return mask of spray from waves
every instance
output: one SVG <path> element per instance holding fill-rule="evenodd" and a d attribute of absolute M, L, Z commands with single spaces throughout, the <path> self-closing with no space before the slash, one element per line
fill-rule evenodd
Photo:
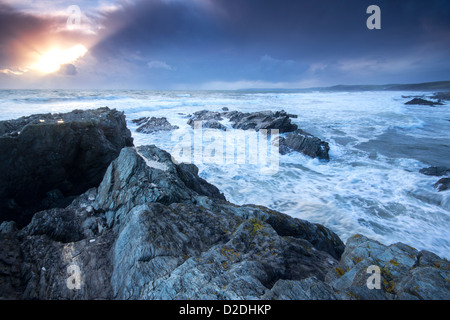
<path fill-rule="evenodd" d="M 450 192 L 438 192 L 432 187 L 437 178 L 419 174 L 419 170 L 434 163 L 440 163 L 450 143 L 445 120 L 449 118 L 448 109 L 405 106 L 400 92 L 328 93 L 311 92 L 307 93 L 290 92 L 286 93 L 256 92 L 195 92 L 109 91 L 90 91 L 81 92 L 57 91 L 0 92 L 0 113 L 3 120 L 36 113 L 59 112 L 108 106 L 125 112 L 136 145 L 155 144 L 170 152 L 174 145 L 170 134 L 162 132 L 150 135 L 135 132 L 137 126 L 130 121 L 143 116 L 166 117 L 172 124 L 184 129 L 191 129 L 187 124 L 187 115 L 203 109 L 220 112 L 224 108 L 246 112 L 265 110 L 282 110 L 299 116 L 292 120 L 302 129 L 330 143 L 330 163 L 324 163 L 296 153 L 280 156 L 279 172 L 272 176 L 261 176 L 259 166 L 243 165 L 219 165 L 199 163 L 200 175 L 218 187 L 230 201 L 239 204 L 253 203 L 263 205 L 299 218 L 322 224 L 334 231 L 344 240 L 355 233 L 361 233 L 384 243 L 403 242 L 420 249 L 427 249 L 445 257 L 450 257 L 450 217 Z M 386 153 L 381 144 L 382 139 L 388 145 L 411 145 L 416 151 L 405 147 L 395 154 Z M 417 158 L 417 148 L 422 148 L 421 158 Z M 367 143 L 366 148 L 360 148 L 363 143 Z"/>

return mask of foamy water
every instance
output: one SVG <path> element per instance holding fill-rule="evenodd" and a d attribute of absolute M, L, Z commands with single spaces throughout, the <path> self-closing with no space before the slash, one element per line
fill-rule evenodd
<path fill-rule="evenodd" d="M 108 106 L 125 112 L 136 145 L 153 144 L 171 152 L 178 142 L 173 140 L 171 133 L 142 134 L 135 132 L 136 126 L 130 120 L 145 116 L 166 117 L 170 123 L 190 132 L 186 116 L 200 110 L 220 111 L 224 108 L 246 112 L 266 110 L 283 110 L 299 116 L 293 122 L 306 131 L 330 143 L 330 161 L 326 163 L 295 153 L 279 156 L 279 171 L 273 175 L 261 175 L 259 165 L 215 164 L 197 163 L 201 176 L 217 186 L 231 202 L 238 204 L 253 203 L 263 205 L 296 217 L 323 224 L 338 234 L 344 242 L 351 234 L 360 233 L 385 243 L 403 242 L 419 249 L 426 249 L 448 258 L 450 253 L 450 191 L 438 192 L 432 185 L 440 178 L 426 176 L 418 172 L 421 168 L 431 166 L 450 166 L 450 106 L 405 106 L 403 95 L 418 95 L 424 93 L 398 92 L 355 92 L 351 93 L 242 91 L 216 92 L 115 91 L 3 90 L 0 94 L 0 119 L 5 120 L 35 113 L 59 112 Z"/>

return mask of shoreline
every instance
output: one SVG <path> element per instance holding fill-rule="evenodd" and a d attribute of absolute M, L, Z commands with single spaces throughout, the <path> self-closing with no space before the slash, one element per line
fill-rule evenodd
<path fill-rule="evenodd" d="M 62 208 L 49 208 L 34 215 L 30 223 L 19 231 L 10 223 L 2 223 L 1 243 L 9 257 L 9 286 L 3 288 L 11 298 L 59 299 L 63 297 L 71 299 L 113 298 L 132 299 L 255 299 L 429 299 L 447 299 L 450 295 L 450 288 L 445 276 L 449 262 L 426 250 L 420 251 L 400 243 L 387 246 L 360 235 L 349 237 L 345 246 L 336 234 L 319 224 L 315 224 L 257 205 L 238 206 L 227 201 L 217 188 L 198 176 L 198 168 L 194 165 L 175 164 L 168 153 L 154 146 L 133 147 L 129 145 L 130 130 L 122 125 L 120 136 L 127 137 L 118 155 L 107 167 L 99 186 L 94 186 L 73 200 L 69 206 Z M 82 118 L 64 115 L 65 122 L 42 125 L 40 121 L 30 127 L 59 132 L 65 128 L 73 130 L 75 136 L 93 131 L 97 141 L 106 141 L 96 129 L 109 127 L 93 120 L 99 116 L 94 112 L 76 111 Z M 79 267 L 84 279 L 83 286 L 75 290 L 67 287 L 65 268 L 74 264 Z M 366 269 L 372 265 L 379 266 L 380 287 L 369 289 Z M 103 108 L 100 113 L 103 119 L 117 118 L 123 124 L 125 114 Z M 18 135 L 12 135 L 8 140 L 26 136 L 23 128 Z M 50 139 L 59 139 L 57 134 L 45 135 Z M 420 286 L 425 277 L 427 287 Z M 81 143 L 76 139 L 68 145 Z M 5 263 L 5 257 L 0 257 L 0 262 Z"/>

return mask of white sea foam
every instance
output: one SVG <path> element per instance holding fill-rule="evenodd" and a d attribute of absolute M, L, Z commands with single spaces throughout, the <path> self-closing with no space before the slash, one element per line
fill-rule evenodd
<path fill-rule="evenodd" d="M 433 165 L 450 166 L 450 121 L 449 105 L 432 108 L 425 106 L 405 106 L 403 95 L 420 95 L 424 93 L 382 92 L 340 92 L 334 93 L 308 92 L 248 92 L 244 91 L 216 92 L 96 91 L 0 91 L 0 119 L 9 119 L 34 113 L 59 112 L 108 106 L 125 112 L 136 145 L 154 144 L 171 153 L 175 143 L 169 131 L 149 134 L 136 133 L 137 126 L 130 121 L 144 116 L 166 117 L 171 124 L 179 126 L 181 130 L 193 130 L 187 124 L 187 115 L 203 109 L 221 112 L 224 107 L 245 112 L 268 110 L 282 110 L 299 116 L 292 121 L 306 131 L 330 143 L 330 162 L 326 163 L 295 153 L 280 156 L 279 171 L 273 175 L 260 175 L 260 166 L 247 164 L 198 164 L 201 176 L 217 186 L 229 201 L 239 204 L 253 203 L 267 206 L 296 217 L 323 224 L 337 233 L 344 240 L 356 233 L 361 233 L 385 243 L 403 242 L 419 249 L 427 249 L 450 259 L 450 191 L 438 192 L 432 185 L 440 178 L 427 176 L 418 172 L 421 168 Z"/>

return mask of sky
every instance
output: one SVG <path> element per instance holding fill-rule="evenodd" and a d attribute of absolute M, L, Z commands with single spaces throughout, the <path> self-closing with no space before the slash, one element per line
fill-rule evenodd
<path fill-rule="evenodd" d="M 161 89 L 188 90 L 192 89 L 225 90 L 252 88 L 303 88 L 350 84 L 372 84 L 413 83 L 450 80 L 450 1 L 446 0 L 180 0 L 0 0 L 0 88 L 7 89 Z M 380 29 L 369 29 L 367 25 L 374 12 L 366 12 L 370 5 L 378 5 Z"/>

